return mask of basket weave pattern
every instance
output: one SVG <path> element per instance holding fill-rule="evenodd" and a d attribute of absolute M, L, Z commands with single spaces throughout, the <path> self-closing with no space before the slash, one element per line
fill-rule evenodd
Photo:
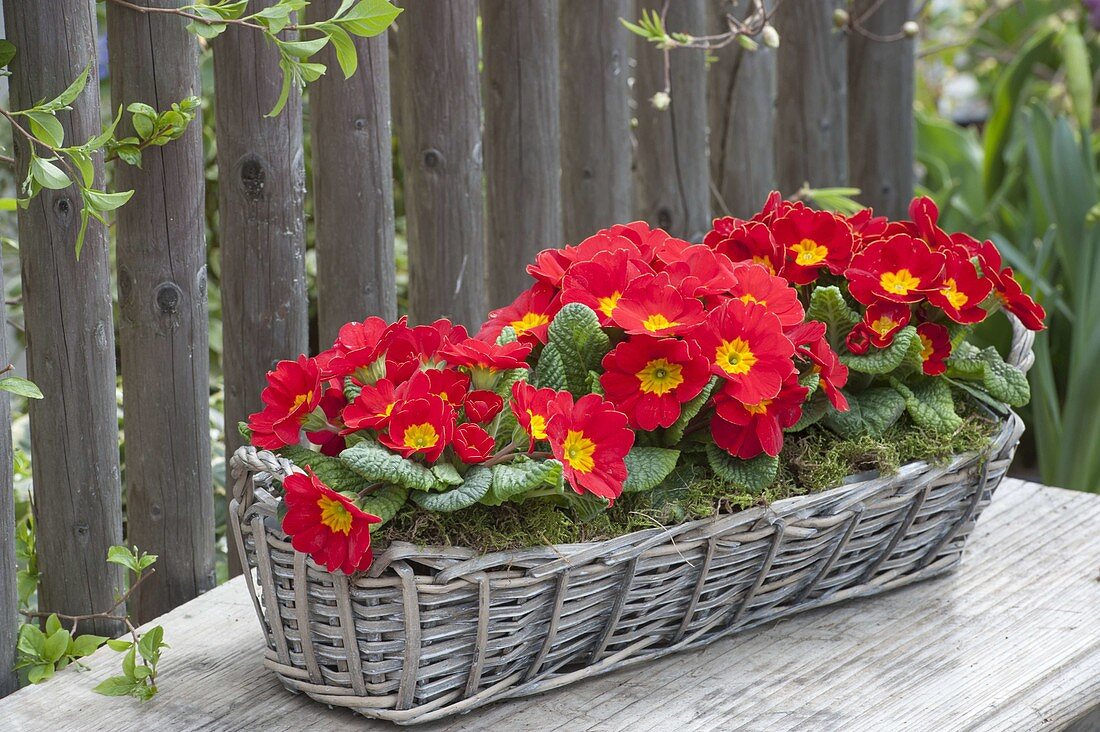
<path fill-rule="evenodd" d="M 854 480 L 831 490 L 733 514 L 631 533 L 605 542 L 541 547 L 484 555 L 457 547 L 421 547 L 396 541 L 378 556 L 367 575 L 331 574 L 294 549 L 279 527 L 271 483 L 299 468 L 271 453 L 244 446 L 233 457 L 234 497 L 231 512 L 234 540 L 249 569 L 246 580 L 267 639 L 265 661 L 287 688 L 326 703 L 400 723 L 425 722 L 498 700 L 546 691 L 586 677 L 709 643 L 723 636 L 811 608 L 878 593 L 941 574 L 959 562 L 964 542 L 1009 466 L 1023 426 L 1017 415 L 1009 414 L 987 451 L 960 455 L 943 464 L 910 463 L 893 475 Z M 1031 363 L 1030 341 L 1019 329 L 1010 360 L 1025 369 Z"/>

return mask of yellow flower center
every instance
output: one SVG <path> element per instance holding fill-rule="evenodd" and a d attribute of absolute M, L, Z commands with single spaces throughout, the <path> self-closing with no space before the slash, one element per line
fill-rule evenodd
<path fill-rule="evenodd" d="M 407 427 L 402 438 L 405 447 L 420 449 L 434 447 L 438 441 L 439 435 L 433 426 L 429 423 L 421 423 Z"/>
<path fill-rule="evenodd" d="M 955 278 L 948 278 L 945 282 L 945 286 L 939 291 L 955 309 L 961 309 L 969 300 L 968 296 L 957 289 L 957 284 Z"/>
<path fill-rule="evenodd" d="M 741 338 L 736 338 L 731 341 L 723 341 L 716 351 L 715 361 L 723 370 L 732 375 L 739 375 L 748 373 L 756 362 L 757 358 L 750 348 L 748 342 Z"/>
<path fill-rule="evenodd" d="M 751 294 L 745 294 L 740 297 L 740 300 L 746 304 L 754 304 L 754 303 L 766 306 L 766 301 L 757 299 L 756 297 Z"/>
<path fill-rule="evenodd" d="M 563 445 L 563 458 L 573 470 L 582 473 L 590 473 L 594 467 L 594 460 L 593 456 L 597 445 L 591 440 L 584 436 L 583 431 L 569 430 Z"/>
<path fill-rule="evenodd" d="M 933 354 L 935 349 L 932 340 L 924 334 L 919 334 L 922 347 L 921 355 L 922 361 L 927 361 Z"/>
<path fill-rule="evenodd" d="M 530 418 L 529 430 L 533 438 L 537 440 L 544 440 L 547 438 L 546 429 L 546 420 L 542 415 L 536 414 L 528 408 L 527 413 Z"/>
<path fill-rule="evenodd" d="M 313 391 L 311 390 L 305 394 L 297 395 L 294 399 L 292 406 L 291 411 L 295 411 L 304 404 L 309 403 L 313 397 Z"/>
<path fill-rule="evenodd" d="M 776 275 L 776 270 L 774 265 L 769 258 L 761 255 L 752 256 L 752 262 L 763 266 L 768 270 L 771 275 Z"/>
<path fill-rule="evenodd" d="M 615 291 L 610 296 L 598 298 L 598 308 L 605 317 L 611 317 L 622 294 L 621 292 Z"/>
<path fill-rule="evenodd" d="M 510 324 L 513 328 L 517 336 L 522 335 L 549 322 L 549 316 L 542 313 L 528 312 L 519 320 L 512 321 Z"/>
<path fill-rule="evenodd" d="M 648 362 L 645 367 L 635 374 L 639 381 L 641 390 L 646 393 L 654 393 L 661 396 L 672 391 L 684 382 L 682 375 L 682 365 L 671 363 L 666 359 L 660 358 Z"/>
<path fill-rule="evenodd" d="M 903 268 L 893 272 L 886 272 L 881 275 L 880 280 L 880 285 L 884 291 L 901 295 L 905 295 L 920 286 L 920 280 L 916 277 L 912 275 L 908 269 Z"/>
<path fill-rule="evenodd" d="M 895 329 L 898 324 L 898 322 L 887 316 L 882 316 L 873 322 L 870 327 L 881 336 L 885 336 Z"/>
<path fill-rule="evenodd" d="M 810 239 L 802 239 L 801 241 L 791 246 L 790 249 L 795 255 L 795 263 L 802 266 L 811 266 L 819 263 L 826 259 L 828 252 L 827 248 Z"/>
<path fill-rule="evenodd" d="M 321 496 L 317 503 L 321 511 L 321 523 L 335 533 L 349 534 L 352 526 L 352 515 L 341 501 L 327 496 Z"/>
<path fill-rule="evenodd" d="M 377 414 L 376 416 L 381 417 L 389 417 L 392 413 L 393 409 L 395 405 L 395 401 L 387 404 L 385 408 L 382 412 Z"/>
<path fill-rule="evenodd" d="M 649 332 L 656 332 L 673 327 L 679 324 L 678 322 L 670 321 L 662 314 L 658 313 L 647 318 L 642 324 Z"/>
<path fill-rule="evenodd" d="M 756 404 L 746 405 L 745 406 L 746 411 L 753 415 L 759 415 L 766 414 L 768 406 L 774 401 L 770 399 L 766 399 Z"/>

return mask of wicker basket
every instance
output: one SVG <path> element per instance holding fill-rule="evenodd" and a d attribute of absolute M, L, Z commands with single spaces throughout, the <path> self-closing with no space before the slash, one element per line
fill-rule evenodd
<path fill-rule="evenodd" d="M 271 453 L 242 447 L 233 458 L 234 499 L 230 509 L 234 540 L 249 569 L 247 583 L 267 639 L 265 662 L 289 690 L 368 716 L 410 725 L 464 712 L 493 701 L 546 691 L 587 677 L 709 643 L 727 635 L 815 607 L 879 593 L 943 573 L 959 562 L 966 537 L 1008 468 L 1023 427 L 1016 414 L 1009 414 L 986 452 L 958 455 L 945 464 L 911 463 L 889 476 L 853 476 L 837 488 L 729 515 L 636 532 L 601 543 L 549 546 L 484 555 L 459 547 L 422 547 L 396 542 L 376 558 L 368 574 L 354 577 L 329 573 L 292 548 L 279 526 L 270 484 L 298 468 Z M 1031 365 L 1032 335 L 1015 324 L 1011 362 L 1025 369 Z"/>

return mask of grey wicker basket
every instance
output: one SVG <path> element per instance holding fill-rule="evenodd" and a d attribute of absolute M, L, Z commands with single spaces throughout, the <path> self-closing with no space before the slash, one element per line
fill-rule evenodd
<path fill-rule="evenodd" d="M 332 575 L 293 548 L 279 526 L 271 482 L 299 469 L 281 457 L 245 446 L 231 460 L 234 482 L 230 521 L 236 546 L 251 570 L 244 574 L 268 643 L 264 660 L 289 690 L 372 717 L 409 725 L 467 711 L 491 702 L 546 691 L 594 675 L 710 643 L 719 638 L 812 608 L 879 593 L 949 571 L 960 559 L 964 541 L 1007 470 L 1024 426 L 1011 412 L 987 451 L 959 455 L 944 464 L 911 463 L 889 476 L 853 476 L 837 488 L 729 515 L 636 532 L 601 543 L 547 546 L 484 555 L 460 547 L 423 547 L 395 542 L 379 555 L 365 576 Z M 1030 367 L 1032 336 L 1014 321 L 1014 341 L 1009 361 L 1024 369 Z"/>

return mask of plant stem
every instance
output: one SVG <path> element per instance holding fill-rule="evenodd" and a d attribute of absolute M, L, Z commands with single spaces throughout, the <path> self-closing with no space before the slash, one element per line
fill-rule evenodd
<path fill-rule="evenodd" d="M 102 619 L 120 621 L 124 622 L 133 632 L 133 627 L 129 620 L 128 616 L 121 616 L 112 614 L 116 609 L 125 603 L 145 579 L 155 573 L 155 569 L 149 567 L 148 571 L 143 571 L 125 593 L 109 608 L 100 612 L 77 615 L 70 615 L 62 613 L 53 613 L 37 611 L 20 611 L 23 616 L 30 618 L 41 618 L 56 615 L 59 619 L 71 621 L 75 631 L 76 624 L 83 620 Z"/>

